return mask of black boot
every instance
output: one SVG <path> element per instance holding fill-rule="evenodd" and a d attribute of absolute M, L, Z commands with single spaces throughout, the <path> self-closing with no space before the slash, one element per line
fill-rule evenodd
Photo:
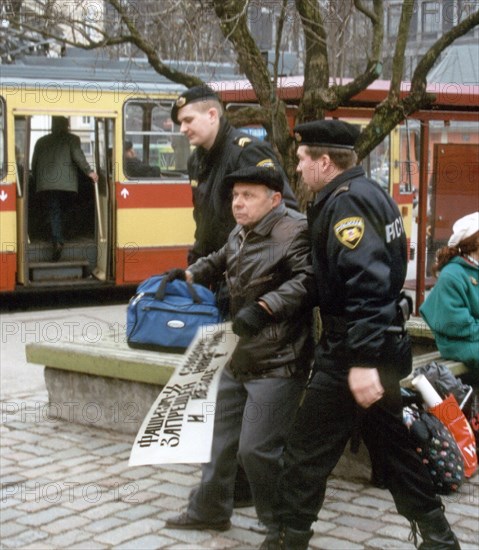
<path fill-rule="evenodd" d="M 442 509 L 438 508 L 416 519 L 417 526 L 424 541 L 419 545 L 419 550 L 460 550 L 460 545 L 447 520 Z"/>
<path fill-rule="evenodd" d="M 260 550 L 307 550 L 309 541 L 313 534 L 312 530 L 305 531 L 293 529 L 289 527 L 282 527 L 281 529 L 267 532 L 268 534 L 260 547 Z"/>
<path fill-rule="evenodd" d="M 269 530 L 259 549 L 261 550 L 281 550 L 279 529 Z"/>
<path fill-rule="evenodd" d="M 313 534 L 312 530 L 307 531 L 294 529 L 287 527 L 280 530 L 280 548 L 283 550 L 307 550 L 309 541 Z"/>

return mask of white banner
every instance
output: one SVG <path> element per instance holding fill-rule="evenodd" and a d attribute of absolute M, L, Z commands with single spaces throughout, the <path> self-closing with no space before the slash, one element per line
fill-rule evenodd
<path fill-rule="evenodd" d="M 130 455 L 129 466 L 152 464 L 185 463 L 204 463 L 210 460 L 217 392 L 220 375 L 224 366 L 230 358 L 236 346 L 238 338 L 231 330 L 231 323 L 225 323 L 201 328 L 185 353 L 184 359 L 175 371 L 146 416 L 137 435 Z"/>

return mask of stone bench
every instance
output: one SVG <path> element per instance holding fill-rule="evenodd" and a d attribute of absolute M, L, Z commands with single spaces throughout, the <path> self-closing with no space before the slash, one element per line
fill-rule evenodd
<path fill-rule="evenodd" d="M 29 362 L 45 365 L 44 376 L 49 398 L 49 416 L 77 423 L 96 426 L 126 433 L 136 434 L 145 416 L 161 390 L 181 361 L 183 355 L 131 349 L 127 346 L 125 336 L 121 334 L 103 336 L 98 342 L 81 343 L 68 341 L 33 343 L 26 345 L 26 357 Z"/>
<path fill-rule="evenodd" d="M 426 353 L 413 357 L 413 370 L 418 367 L 425 366 L 431 362 L 435 361 L 444 365 L 447 366 L 451 373 L 456 377 L 464 374 L 468 372 L 467 367 L 462 362 L 451 360 L 446 360 L 442 358 L 439 352 L 435 351 L 436 352 Z M 412 373 L 401 381 L 401 386 L 410 388 L 412 387 L 411 382 L 413 377 Z"/>
<path fill-rule="evenodd" d="M 424 320 L 420 317 L 411 317 L 406 324 L 407 330 L 413 341 L 413 370 L 420 366 L 424 366 L 433 361 L 436 361 L 447 366 L 454 376 L 459 376 L 468 372 L 468 368 L 463 363 L 459 361 L 443 359 L 437 350 L 433 333 Z M 410 382 L 412 379 L 412 374 L 402 381 L 402 385 L 406 387 L 410 387 Z"/>

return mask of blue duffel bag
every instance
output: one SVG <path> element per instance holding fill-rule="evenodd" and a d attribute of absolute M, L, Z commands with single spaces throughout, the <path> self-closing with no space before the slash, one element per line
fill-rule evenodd
<path fill-rule="evenodd" d="M 183 352 L 188 346 L 201 326 L 222 322 L 216 303 L 215 296 L 209 289 L 201 285 L 188 283 L 179 279 L 168 281 L 165 275 L 157 275 L 149 278 L 140 284 L 137 289 L 137 293 L 131 299 L 127 308 L 127 342 L 130 347 L 134 348 L 172 352 Z"/>

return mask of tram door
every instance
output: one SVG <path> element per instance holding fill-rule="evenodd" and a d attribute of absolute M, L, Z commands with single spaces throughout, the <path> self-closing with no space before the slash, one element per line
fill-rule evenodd
<path fill-rule="evenodd" d="M 92 273 L 94 277 L 101 281 L 109 280 L 113 274 L 113 253 L 112 239 L 114 233 L 112 212 L 113 212 L 112 198 L 114 197 L 113 186 L 113 163 L 114 119 L 101 118 L 95 120 L 95 163 L 99 177 L 98 183 L 95 189 L 95 200 L 96 240 L 97 254 L 96 265 Z"/>
<path fill-rule="evenodd" d="M 26 286 L 51 286 L 55 285 L 82 286 L 97 285 L 112 278 L 112 261 L 110 250 L 112 236 L 111 173 L 108 169 L 108 153 L 113 142 L 114 119 L 93 119 L 93 124 L 82 132 L 75 128 L 69 130 L 72 134 L 82 135 L 81 143 L 87 160 L 100 177 L 97 187 L 80 171 L 74 175 L 78 181 L 78 193 L 68 193 L 68 199 L 61 204 L 64 242 L 60 257 L 54 259 L 52 245 L 52 230 L 50 220 L 48 195 L 37 188 L 37 181 L 32 169 L 33 156 L 37 140 L 51 132 L 51 115 L 15 116 L 15 140 L 18 172 L 20 184 L 17 190 L 18 249 L 17 282 Z M 54 179 L 56 172 L 54 166 L 49 177 Z"/>

